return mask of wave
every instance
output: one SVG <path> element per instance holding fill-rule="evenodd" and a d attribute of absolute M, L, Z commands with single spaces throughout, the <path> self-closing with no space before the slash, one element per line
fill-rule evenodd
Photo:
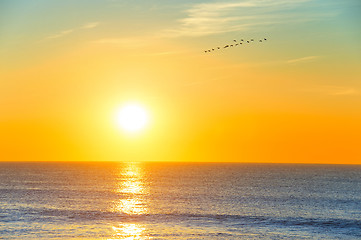
<path fill-rule="evenodd" d="M 331 218 L 316 218 L 294 217 L 278 217 L 255 215 L 242 215 L 220 214 L 195 214 L 171 212 L 172 213 L 142 214 L 128 214 L 119 212 L 95 210 L 85 210 L 55 209 L 45 208 L 39 209 L 29 208 L 17 209 L 18 214 L 15 213 L 13 208 L 12 214 L 7 214 L 3 212 L 0 215 L 3 222 L 24 221 L 25 219 L 20 219 L 15 217 L 20 215 L 25 216 L 28 220 L 35 221 L 53 221 L 56 219 L 66 221 L 74 221 L 78 222 L 91 221 L 124 221 L 157 222 L 162 223 L 171 222 L 175 223 L 188 221 L 194 223 L 194 222 L 214 224 L 220 223 L 235 227 L 248 225 L 257 226 L 274 225 L 284 227 L 311 227 L 333 229 L 354 229 L 359 231 L 361 237 L 361 219 Z"/>

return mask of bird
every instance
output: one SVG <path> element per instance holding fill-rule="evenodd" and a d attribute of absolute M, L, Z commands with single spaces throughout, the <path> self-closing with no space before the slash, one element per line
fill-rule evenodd
<path fill-rule="evenodd" d="M 247 42 L 248 44 L 252 42 L 256 42 L 255 41 L 253 38 L 248 40 L 241 39 L 238 41 L 235 39 L 233 39 L 233 44 L 228 44 L 223 46 L 225 47 L 220 46 L 213 48 L 207 49 L 209 50 L 204 50 L 205 53 L 211 53 L 209 52 L 214 51 L 218 49 L 219 50 L 221 50 L 221 48 L 227 48 L 232 47 L 239 46 L 244 43 Z M 258 40 L 260 43 L 265 41 L 268 39 L 266 38 L 262 38 Z"/>

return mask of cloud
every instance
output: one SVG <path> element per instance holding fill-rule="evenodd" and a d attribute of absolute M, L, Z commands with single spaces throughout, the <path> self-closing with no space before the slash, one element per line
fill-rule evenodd
<path fill-rule="evenodd" d="M 295 63 L 306 62 L 314 60 L 320 57 L 318 56 L 306 56 L 308 57 L 304 57 L 295 59 L 288 60 L 287 63 L 291 64 Z"/>
<path fill-rule="evenodd" d="M 308 89 L 305 91 L 312 92 L 318 92 L 327 95 L 337 96 L 352 95 L 356 95 L 360 92 L 356 89 L 351 87 L 343 86 L 334 86 L 330 85 L 332 86 L 320 86 L 309 89 Z"/>
<path fill-rule="evenodd" d="M 91 29 L 96 27 L 101 23 L 97 22 L 92 22 L 85 24 L 81 27 L 84 29 Z"/>
<path fill-rule="evenodd" d="M 99 44 L 123 44 L 129 42 L 124 39 L 120 38 L 102 38 L 104 39 L 100 39 L 93 41 L 92 42 L 92 43 Z"/>
<path fill-rule="evenodd" d="M 53 39 L 62 37 L 68 35 L 73 32 L 74 32 L 74 29 L 68 29 L 70 30 L 66 30 L 59 32 L 59 33 L 48 36 L 46 39 Z"/>
<path fill-rule="evenodd" d="M 165 51 L 163 52 L 158 52 L 147 54 L 150 56 L 158 56 L 171 55 L 176 54 L 181 52 L 177 51 Z"/>
<path fill-rule="evenodd" d="M 229 32 L 245 30 L 259 26 L 265 26 L 275 24 L 284 24 L 294 21 L 292 22 L 308 21 L 314 19 L 315 16 L 310 15 L 313 13 L 301 12 L 296 13 L 293 11 L 290 14 L 289 10 L 293 10 L 312 0 L 240 0 L 232 2 L 220 2 L 195 4 L 183 12 L 187 15 L 183 18 L 178 20 L 178 26 L 173 29 L 168 29 L 162 34 L 168 37 L 191 36 L 201 36 Z"/>
<path fill-rule="evenodd" d="M 329 95 L 354 95 L 358 94 L 358 91 L 356 89 L 352 88 L 339 87 L 334 89 L 332 90 L 334 91 L 329 92 Z"/>
<path fill-rule="evenodd" d="M 83 29 L 91 29 L 96 27 L 101 23 L 97 22 L 92 22 L 85 24 L 79 28 L 75 28 L 61 31 L 61 32 L 51 35 L 45 38 L 46 39 L 54 39 L 63 37 L 68 35 L 78 30 Z"/>
<path fill-rule="evenodd" d="M 93 41 L 92 41 L 89 43 L 95 44 L 114 45 L 120 46 L 124 46 L 128 48 L 137 48 L 149 45 L 149 38 L 139 38 L 133 37 L 135 38 L 129 37 L 131 38 L 103 38 Z"/>

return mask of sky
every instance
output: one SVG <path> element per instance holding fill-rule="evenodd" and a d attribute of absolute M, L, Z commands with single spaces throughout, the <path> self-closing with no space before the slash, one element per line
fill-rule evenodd
<path fill-rule="evenodd" d="M 357 0 L 233 0 L 226 1 L 122 0 L 62 0 L 0 0 L 0 161 L 181 161 L 204 162 L 247 162 L 361 164 L 361 2 Z M 124 133 L 116 123 L 116 113 L 127 101 L 141 104 L 149 114 L 150 121 L 147 127 L 136 134 Z M 222 48 L 241 39 L 256 41 L 240 46 Z M 217 49 L 208 53 L 203 52 L 213 48 Z M 264 37 L 267 41 L 259 42 Z"/>

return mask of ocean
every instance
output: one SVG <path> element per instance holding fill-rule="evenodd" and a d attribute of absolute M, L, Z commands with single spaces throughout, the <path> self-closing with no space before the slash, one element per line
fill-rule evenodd
<path fill-rule="evenodd" d="M 240 239 L 361 239 L 361 165 L 313 165 L 279 164 L 211 163 L 125 163 L 103 162 L 1 162 L 0 167 L 0 239 Z"/>

